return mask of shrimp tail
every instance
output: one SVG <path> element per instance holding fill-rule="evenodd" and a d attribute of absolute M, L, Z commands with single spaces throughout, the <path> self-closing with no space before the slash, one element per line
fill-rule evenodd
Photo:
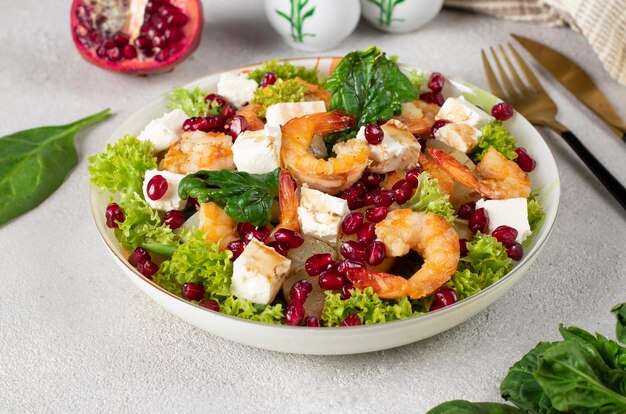
<path fill-rule="evenodd" d="M 308 115 L 304 117 L 314 121 L 315 125 L 315 132 L 319 134 L 325 134 L 342 131 L 351 128 L 355 126 L 355 116 L 341 111 L 330 111 L 332 112 L 319 113 L 311 115 Z"/>
<path fill-rule="evenodd" d="M 453 179 L 465 186 L 475 190 L 488 197 L 495 198 L 497 195 L 492 187 L 481 181 L 465 166 L 453 157 L 450 155 L 440 150 L 429 148 L 428 152 L 432 160 L 441 168 L 454 178 Z"/>
<path fill-rule="evenodd" d="M 374 292 L 381 298 L 388 299 L 399 299 L 406 296 L 409 288 L 409 281 L 403 277 L 394 275 L 388 273 L 375 271 L 366 269 L 360 269 L 349 273 L 348 279 L 353 283 L 355 287 L 362 290 L 368 287 L 372 288 Z"/>
<path fill-rule="evenodd" d="M 285 228 L 296 232 L 300 232 L 300 228 L 298 218 L 298 200 L 295 188 L 295 183 L 287 169 L 282 169 L 279 176 L 279 195 L 280 217 L 280 223 L 276 229 Z"/>

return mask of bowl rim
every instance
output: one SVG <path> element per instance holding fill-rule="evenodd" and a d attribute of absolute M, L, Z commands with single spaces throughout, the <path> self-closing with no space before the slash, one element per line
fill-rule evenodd
<path fill-rule="evenodd" d="M 480 300 L 501 285 L 506 283 L 517 274 L 533 263 L 536 256 L 541 251 L 552 232 L 557 220 L 560 203 L 560 179 L 557 165 L 551 150 L 547 147 L 550 157 L 554 163 L 556 174 L 549 191 L 554 191 L 554 214 L 552 220 L 548 223 L 548 216 L 544 217 L 542 226 L 549 226 L 533 248 L 514 268 L 494 283 L 475 294 L 461 300 L 449 306 L 433 311 L 403 319 L 368 325 L 355 326 L 345 330 L 339 329 L 310 329 L 304 326 L 294 326 L 283 324 L 270 324 L 237 317 L 219 312 L 212 311 L 178 296 L 170 292 L 153 281 L 146 278 L 135 268 L 130 265 L 127 259 L 114 247 L 106 229 L 96 217 L 100 214 L 96 209 L 96 198 L 101 192 L 93 183 L 89 183 L 89 203 L 93 221 L 100 237 L 106 247 L 125 269 L 152 288 L 156 288 L 159 292 L 177 300 L 186 305 L 194 307 L 205 312 L 208 317 L 223 318 L 242 325 L 268 329 L 277 332 L 288 331 L 317 337 L 332 335 L 352 335 L 356 332 L 364 333 L 366 329 L 370 333 L 375 330 L 401 328 L 405 325 L 409 325 L 430 319 L 442 318 L 443 315 L 463 309 Z M 214 77 L 227 72 L 244 71 L 261 65 L 267 61 L 261 61 L 227 69 L 219 72 L 210 73 L 186 83 L 183 87 L 188 88 L 208 78 Z M 324 60 L 334 61 L 343 58 L 340 56 L 311 56 L 291 58 L 274 58 L 280 61 L 294 62 L 315 60 L 315 69 Z M 452 76 L 445 76 L 448 80 L 459 85 L 464 85 L 471 89 L 485 94 L 496 100 L 501 100 L 489 92 L 475 85 Z M 166 93 L 144 105 L 119 124 L 120 126 L 131 118 L 141 109 L 161 103 L 165 99 Z M 399 66 L 409 69 L 424 70 L 414 65 L 398 62 Z M 113 142 L 114 132 L 106 141 L 105 145 Z M 534 128 L 527 119 L 518 113 L 517 115 Z M 537 132 L 538 137 L 545 142 L 544 138 Z"/>

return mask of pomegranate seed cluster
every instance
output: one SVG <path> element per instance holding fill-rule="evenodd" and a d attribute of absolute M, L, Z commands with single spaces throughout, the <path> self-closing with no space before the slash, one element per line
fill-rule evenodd
<path fill-rule="evenodd" d="M 144 17 L 139 36 L 132 42 L 127 33 L 120 32 L 114 33 L 107 33 L 107 16 L 98 14 L 97 6 L 91 2 L 83 2 L 75 8 L 76 17 L 79 22 L 74 29 L 76 36 L 85 46 L 95 50 L 97 57 L 113 62 L 136 59 L 140 53 L 141 58 L 153 58 L 158 62 L 163 62 L 168 60 L 182 48 L 185 36 L 184 27 L 189 21 L 188 16 L 178 7 L 172 4 L 167 0 L 149 0 L 146 5 Z"/>
<path fill-rule="evenodd" d="M 278 253 L 287 257 L 289 250 L 300 247 L 304 242 L 304 238 L 297 232 L 287 229 L 280 229 L 275 231 L 273 237 L 274 240 L 270 240 L 271 230 L 267 227 L 259 226 L 255 226 L 249 223 L 239 223 L 237 226 L 237 232 L 240 238 L 229 243 L 226 248 L 232 252 L 231 261 L 235 261 L 243 252 L 245 248 L 252 239 L 256 239 L 261 242 L 272 248 Z"/>
<path fill-rule="evenodd" d="M 219 95 L 211 93 L 205 97 L 205 102 L 209 103 L 213 109 L 218 106 L 219 114 L 215 115 L 192 117 L 188 119 L 184 122 L 182 127 L 184 131 L 221 132 L 226 133 L 230 135 L 233 143 L 244 131 L 248 130 L 249 126 L 248 122 L 244 116 L 237 115 L 235 109 L 227 102 L 225 98 Z"/>
<path fill-rule="evenodd" d="M 429 103 L 439 105 L 437 106 L 442 106 L 444 102 L 442 91 L 445 83 L 445 79 L 441 73 L 437 72 L 433 72 L 431 75 L 427 84 L 429 90 L 431 91 L 420 94 L 419 98 Z"/>

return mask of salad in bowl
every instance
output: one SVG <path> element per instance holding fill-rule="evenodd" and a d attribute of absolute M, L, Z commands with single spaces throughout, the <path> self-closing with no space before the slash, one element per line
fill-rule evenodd
<path fill-rule="evenodd" d="M 407 69 L 374 47 L 324 61 L 329 67 L 305 66 L 274 60 L 250 69 L 222 73 L 213 89 L 175 87 L 168 96 L 167 112 L 143 124 L 143 129 L 125 135 L 88 160 L 91 181 L 109 200 L 98 213 L 117 242 L 125 264 L 166 292 L 205 310 L 268 324 L 313 327 L 369 325 L 422 316 L 455 305 L 497 283 L 523 260 L 526 248 L 544 221 L 543 206 L 533 193 L 534 154 L 518 146 L 506 124 L 518 116 L 506 102 L 482 108 L 457 95 L 444 75 Z"/>

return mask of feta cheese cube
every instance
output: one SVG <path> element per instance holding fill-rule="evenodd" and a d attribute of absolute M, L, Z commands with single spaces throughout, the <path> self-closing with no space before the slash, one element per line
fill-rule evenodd
<path fill-rule="evenodd" d="M 266 123 L 270 126 L 283 126 L 291 119 L 315 113 L 326 112 L 326 107 L 324 101 L 318 101 L 294 102 L 277 103 L 269 106 L 266 111 Z"/>
<path fill-rule="evenodd" d="M 249 300 L 254 303 L 263 304 L 267 305 L 271 303 L 280 289 L 289 272 L 291 264 L 291 260 L 278 253 L 272 248 L 253 238 L 238 258 L 233 262 L 233 272 L 230 291 L 236 297 Z"/>
<path fill-rule="evenodd" d="M 467 124 L 461 123 L 449 123 L 438 129 L 435 133 L 435 139 L 439 140 L 464 153 L 467 153 L 473 150 L 478 144 L 478 138 L 482 135 L 481 131 Z"/>
<path fill-rule="evenodd" d="M 145 200 L 152 208 L 163 211 L 166 211 L 174 209 L 179 210 L 183 208 L 186 204 L 186 200 L 181 199 L 178 194 L 179 182 L 186 176 L 181 174 L 177 174 L 167 171 L 154 169 L 146 171 L 143 183 L 143 192 Z M 168 188 L 164 195 L 159 200 L 152 200 L 147 193 L 147 187 L 150 180 L 157 175 L 161 175 L 167 180 Z"/>
<path fill-rule="evenodd" d="M 308 235 L 315 238 L 335 245 L 340 231 L 341 222 L 350 212 L 347 201 L 338 197 L 335 197 L 314 189 L 310 189 L 306 184 L 301 187 L 300 200 L 300 204 L 298 208 L 298 214 L 301 227 L 303 234 Z"/>
<path fill-rule="evenodd" d="M 258 86 L 257 82 L 252 79 L 249 79 L 246 74 L 237 74 L 226 72 L 220 76 L 217 86 L 217 93 L 223 96 L 232 104 L 237 107 L 241 106 L 245 103 L 251 101 Z"/>
<path fill-rule="evenodd" d="M 504 225 L 514 228 L 518 231 L 518 235 L 516 241 L 520 243 L 524 241 L 531 233 L 530 226 L 528 221 L 527 198 L 511 198 L 502 200 L 486 200 L 482 199 L 476 202 L 476 208 L 484 208 L 488 214 L 489 220 L 489 224 L 488 229 L 490 233 L 498 227 Z"/>
<path fill-rule="evenodd" d="M 271 172 L 280 166 L 280 157 L 281 135 L 280 127 L 272 127 L 266 125 L 263 130 L 251 131 L 246 131 L 241 134 L 232 146 L 233 160 L 237 170 L 257 174 L 261 174 Z"/>
<path fill-rule="evenodd" d="M 180 109 L 177 109 L 170 112 L 166 113 L 160 118 L 151 121 L 138 136 L 138 139 L 145 141 L 151 141 L 153 145 L 153 151 L 155 154 L 165 150 L 171 145 L 178 142 L 183 131 L 182 127 L 185 120 L 188 118 L 185 112 Z"/>
<path fill-rule="evenodd" d="M 435 118 L 438 120 L 443 119 L 447 120 L 453 123 L 461 123 L 469 125 L 474 128 L 478 129 L 495 119 L 481 109 L 467 101 L 463 96 L 459 98 L 447 98 Z"/>
<path fill-rule="evenodd" d="M 400 169 L 404 169 L 413 164 L 417 163 L 421 148 L 420 144 L 411 133 L 407 130 L 397 121 L 392 120 L 381 126 L 384 133 L 384 137 L 380 144 L 376 145 L 368 144 L 370 152 L 370 158 L 372 162 L 369 166 L 369 170 L 376 173 L 384 173 Z M 365 136 L 365 127 L 361 127 L 356 136 L 357 139 L 367 143 Z"/>

